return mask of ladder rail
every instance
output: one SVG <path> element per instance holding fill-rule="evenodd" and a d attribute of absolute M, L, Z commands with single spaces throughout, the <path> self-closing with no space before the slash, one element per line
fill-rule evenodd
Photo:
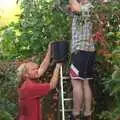
<path fill-rule="evenodd" d="M 63 81 L 71 78 L 68 76 L 64 76 L 63 73 L 63 66 L 61 66 L 60 69 L 60 94 L 61 108 L 59 105 L 59 110 L 62 114 L 62 120 L 63 120 L 67 119 L 65 117 L 65 112 L 69 112 L 73 110 L 68 108 L 69 109 L 65 109 L 65 102 L 74 100 L 71 98 L 67 98 L 64 96 L 66 92 L 64 90 L 64 82 L 66 81 Z M 60 103 L 59 104 L 60 106 Z M 60 118 L 59 117 L 59 119 L 60 119 Z"/>
<path fill-rule="evenodd" d="M 62 120 L 65 120 L 65 116 L 64 103 L 64 95 L 63 91 L 64 93 L 63 86 L 63 69 L 61 65 L 60 72 L 60 79 L 61 91 L 61 96 L 62 108 Z"/>

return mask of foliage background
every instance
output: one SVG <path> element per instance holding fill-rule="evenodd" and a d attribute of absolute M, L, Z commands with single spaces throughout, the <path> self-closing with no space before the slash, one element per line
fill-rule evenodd
<path fill-rule="evenodd" d="M 17 105 L 17 100 L 16 87 L 18 82 L 16 78 L 15 70 L 20 63 L 26 60 L 31 60 L 35 55 L 34 60 L 39 63 L 40 63 L 43 58 L 49 42 L 59 40 L 71 40 L 71 18 L 66 11 L 65 7 L 69 1 L 65 0 L 55 0 L 57 1 L 51 0 L 24 0 L 20 1 L 21 7 L 21 13 L 17 22 L 12 22 L 8 25 L 0 28 L 0 60 L 1 58 L 0 65 L 0 120 L 13 120 L 18 112 Z M 106 15 L 107 19 L 106 18 L 107 24 L 104 28 L 106 30 L 104 31 L 106 39 L 108 45 L 107 49 L 109 52 L 99 47 L 98 51 L 95 74 L 95 79 L 92 85 L 93 85 L 95 98 L 94 103 L 94 107 L 95 111 L 94 113 L 95 119 L 100 120 L 116 120 L 120 119 L 120 89 L 119 85 L 120 81 L 120 6 L 119 1 L 115 1 L 105 4 L 101 4 L 97 1 L 93 1 L 94 6 L 97 13 L 101 12 Z M 48 72 L 43 81 L 47 80 L 48 73 L 49 75 L 52 71 Z M 50 102 L 52 98 L 49 96 L 46 101 L 51 104 Z"/>

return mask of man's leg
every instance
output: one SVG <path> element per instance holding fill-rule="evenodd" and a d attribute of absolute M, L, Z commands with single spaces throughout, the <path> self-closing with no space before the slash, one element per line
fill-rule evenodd
<path fill-rule="evenodd" d="M 74 116 L 76 116 L 80 114 L 82 101 L 83 101 L 83 92 L 82 81 L 80 80 L 70 80 L 72 81 L 73 91 L 73 112 L 72 112 Z"/>
<path fill-rule="evenodd" d="M 87 116 L 91 116 L 92 112 L 92 92 L 89 84 L 89 80 L 84 80 L 83 83 L 84 97 L 84 102 L 85 108 L 84 115 Z"/>

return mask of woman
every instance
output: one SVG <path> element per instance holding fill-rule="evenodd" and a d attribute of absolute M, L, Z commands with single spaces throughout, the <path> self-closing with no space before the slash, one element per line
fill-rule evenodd
<path fill-rule="evenodd" d="M 51 90 L 55 88 L 58 82 L 59 76 L 59 72 L 61 64 L 59 63 L 57 63 L 53 73 L 53 75 L 50 81 L 50 83 L 37 83 L 36 80 L 42 76 L 45 72 L 47 69 L 50 62 L 51 56 L 51 46 L 49 45 L 48 51 L 40 67 L 36 64 L 32 62 L 24 63 L 18 68 L 18 72 L 17 74 L 20 81 L 18 89 L 19 101 L 18 99 L 19 105 L 19 114 L 17 120 L 42 120 L 42 114 L 40 98 L 43 96 L 47 95 Z"/>

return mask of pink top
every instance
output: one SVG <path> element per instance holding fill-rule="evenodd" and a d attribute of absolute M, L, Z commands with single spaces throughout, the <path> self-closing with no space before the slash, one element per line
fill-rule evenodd
<path fill-rule="evenodd" d="M 40 84 L 42 83 L 37 83 L 31 80 L 26 80 L 23 84 L 21 88 L 19 90 L 18 88 L 19 100 L 19 115 L 18 120 L 42 120 L 42 114 L 41 105 L 40 98 L 43 96 L 47 95 L 50 90 L 50 84 L 48 83 Z"/>

